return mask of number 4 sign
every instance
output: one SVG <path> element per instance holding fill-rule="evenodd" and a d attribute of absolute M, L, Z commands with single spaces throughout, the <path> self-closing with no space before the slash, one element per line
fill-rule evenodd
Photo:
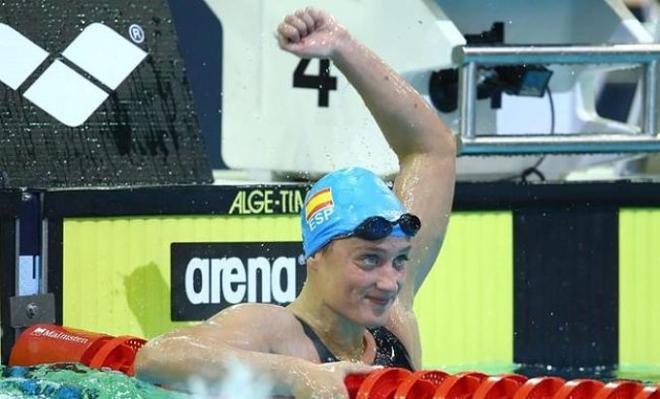
<path fill-rule="evenodd" d="M 319 65 L 319 75 L 306 75 L 305 72 L 310 63 L 310 59 L 301 59 L 295 70 L 293 77 L 293 87 L 300 88 L 318 89 L 318 107 L 329 107 L 329 92 L 337 89 L 337 78 L 330 75 L 330 61 L 327 59 L 320 60 Z"/>

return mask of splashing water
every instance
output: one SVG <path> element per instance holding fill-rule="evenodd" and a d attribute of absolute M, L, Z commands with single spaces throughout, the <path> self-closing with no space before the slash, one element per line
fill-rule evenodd
<path fill-rule="evenodd" d="M 193 379 L 189 384 L 189 389 L 195 398 L 211 399 L 215 398 L 230 399 L 240 399 L 244 398 L 259 399 L 268 399 L 271 397 L 272 383 L 266 377 L 258 376 L 248 367 L 238 362 L 232 362 L 232 366 L 229 370 L 229 373 L 223 382 L 216 384 L 209 385 L 200 379 Z"/>

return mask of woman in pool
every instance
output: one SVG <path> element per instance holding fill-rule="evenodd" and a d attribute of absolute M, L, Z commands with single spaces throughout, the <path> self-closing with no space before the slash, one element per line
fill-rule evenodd
<path fill-rule="evenodd" d="M 347 374 L 370 372 L 376 365 L 420 368 L 421 350 L 413 300 L 434 262 L 444 237 L 452 202 L 455 173 L 456 144 L 450 131 L 416 91 L 372 52 L 357 41 L 327 13 L 310 7 L 285 18 L 277 29 L 280 48 L 301 57 L 330 58 L 358 91 L 400 161 L 400 171 L 394 183 L 394 193 L 377 177 L 365 169 L 353 168 L 333 172 L 318 181 L 307 195 L 301 217 L 304 250 L 307 261 L 307 280 L 299 297 L 286 308 L 262 304 L 239 305 L 221 312 L 202 324 L 168 333 L 152 341 L 140 351 L 136 364 L 139 377 L 171 386 L 184 385 L 192 375 L 213 383 L 222 380 L 231 361 L 240 361 L 269 376 L 275 383 L 275 394 L 300 397 L 346 398 L 343 379 Z"/>

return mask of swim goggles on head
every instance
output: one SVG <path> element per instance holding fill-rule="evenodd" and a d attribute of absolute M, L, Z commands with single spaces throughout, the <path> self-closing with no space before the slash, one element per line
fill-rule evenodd
<path fill-rule="evenodd" d="M 419 218 L 413 214 L 405 213 L 396 221 L 390 221 L 381 216 L 373 216 L 366 219 L 357 226 L 349 236 L 353 236 L 367 240 L 374 241 L 382 239 L 388 236 L 392 233 L 394 226 L 398 224 L 402 232 L 411 238 L 413 236 L 418 232 L 421 227 L 421 222 Z"/>

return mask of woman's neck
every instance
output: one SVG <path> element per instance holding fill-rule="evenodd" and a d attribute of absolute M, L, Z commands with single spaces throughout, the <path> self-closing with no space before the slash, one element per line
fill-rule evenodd
<path fill-rule="evenodd" d="M 361 360 L 365 351 L 367 331 L 365 327 L 345 317 L 323 302 L 319 295 L 314 295 L 306 284 L 298 297 L 287 308 L 295 315 L 311 326 L 331 352 L 343 360 Z"/>

